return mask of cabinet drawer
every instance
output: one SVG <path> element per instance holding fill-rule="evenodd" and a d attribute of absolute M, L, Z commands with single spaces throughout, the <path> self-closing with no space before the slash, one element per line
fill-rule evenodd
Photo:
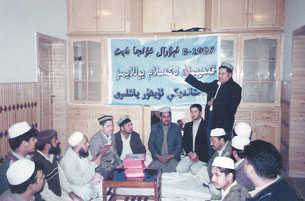
<path fill-rule="evenodd" d="M 68 111 L 68 116 L 72 118 L 81 117 L 90 117 L 90 112 L 89 108 L 70 108 Z"/>
<path fill-rule="evenodd" d="M 278 121 L 279 119 L 280 114 L 279 113 L 278 111 L 254 111 L 253 114 L 253 119 L 256 120 L 274 120 Z"/>
<path fill-rule="evenodd" d="M 251 120 L 251 111 L 238 111 L 235 115 L 235 119 L 242 120 Z"/>

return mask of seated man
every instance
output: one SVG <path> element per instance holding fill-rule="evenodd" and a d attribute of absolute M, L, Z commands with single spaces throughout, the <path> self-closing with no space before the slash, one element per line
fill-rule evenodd
<path fill-rule="evenodd" d="M 0 167 L 0 194 L 1 194 L 8 189 L 9 185 L 6 175 L 6 172 L 10 165 L 17 160 L 26 158 L 29 159 L 31 158 L 29 154 L 34 153 L 35 149 L 35 145 L 37 141 L 35 137 L 36 137 L 38 132 L 35 128 L 31 128 L 29 124 L 26 122 L 20 122 L 13 125 L 8 129 L 9 139 L 9 144 L 12 151 L 8 153 L 5 157 L 1 166 Z"/>
<path fill-rule="evenodd" d="M 250 196 L 246 188 L 236 182 L 235 177 L 234 162 L 231 158 L 225 157 L 216 157 L 213 162 L 212 167 L 212 176 L 211 181 L 217 189 L 221 189 L 221 193 L 222 201 L 243 201 Z"/>
<path fill-rule="evenodd" d="M 236 161 L 235 163 L 236 179 L 237 183 L 242 185 L 243 186 L 249 191 L 255 190 L 254 189 L 254 185 L 250 179 L 247 176 L 244 170 L 244 162 L 245 164 L 244 157 L 244 146 L 248 145 L 250 142 L 251 141 L 247 138 L 238 136 L 234 136 L 231 143 L 231 158 Z"/>
<path fill-rule="evenodd" d="M 252 198 L 248 198 L 247 201 L 286 201 L 297 201 L 298 199 L 295 193 L 287 184 L 284 179 L 280 176 L 281 172 L 282 164 L 281 156 L 278 150 L 271 143 L 260 140 L 256 140 L 251 142 L 244 148 L 245 160 L 245 171 L 249 179 L 253 182 L 255 186 L 255 190 L 249 192 Z"/>
<path fill-rule="evenodd" d="M 122 116 L 117 123 L 120 128 L 120 132 L 119 130 L 115 135 L 115 140 L 116 150 L 121 160 L 123 160 L 127 154 L 146 154 L 146 150 L 140 138 L 140 135 L 134 131 L 133 130 L 133 125 L 129 117 L 127 116 Z"/>
<path fill-rule="evenodd" d="M 62 169 L 58 164 L 58 158 L 61 150 L 59 146 L 60 144 L 58 140 L 57 133 L 54 129 L 49 129 L 40 132 L 37 136 L 36 151 L 34 155 L 33 160 L 37 163 L 41 164 L 43 173 L 46 177 L 46 184 L 41 194 L 42 198 L 47 201 L 55 201 L 53 200 L 61 201 L 59 200 L 66 201 L 73 200 L 73 199 L 82 201 L 82 199 L 73 192 L 68 181 L 67 180 L 65 175 Z"/>
<path fill-rule="evenodd" d="M 45 181 L 45 177 L 42 172 L 42 171 L 35 167 L 35 163 L 27 159 L 20 159 L 12 164 L 8 169 L 6 174 L 9 184 L 9 190 L 5 191 L 0 197 L 0 201 L 26 201 L 35 200 L 35 194 L 41 191 L 43 187 Z"/>
<path fill-rule="evenodd" d="M 116 149 L 115 138 L 113 134 L 114 127 L 113 124 L 113 117 L 111 116 L 106 115 L 99 118 L 98 119 L 99 122 L 101 126 L 99 131 L 91 138 L 90 143 L 89 149 L 90 149 L 92 155 L 94 155 L 98 152 L 100 148 L 107 144 L 112 144 L 111 148 L 107 150 L 101 159 L 102 161 L 100 165 L 96 168 L 96 172 L 105 177 L 106 176 L 111 172 L 114 168 L 122 165 L 122 162 L 120 158 L 117 153 Z"/>
<path fill-rule="evenodd" d="M 95 160 L 91 162 L 92 156 L 88 151 L 89 147 L 88 138 L 83 134 L 79 132 L 75 132 L 70 136 L 68 141 L 71 147 L 67 151 L 63 157 L 60 162 L 60 166 L 61 166 L 72 189 L 80 197 L 84 200 L 89 200 L 94 199 L 102 195 L 102 187 L 100 182 L 100 185 L 95 185 L 92 181 L 95 177 L 95 170 L 101 162 L 101 158 L 99 157 Z"/>
<path fill-rule="evenodd" d="M 191 118 L 194 120 L 185 124 L 183 137 L 182 138 L 182 143 L 185 153 L 186 151 L 186 156 L 182 158 L 182 160 L 178 163 L 177 168 L 177 172 L 188 172 L 190 169 L 193 174 L 196 174 L 200 168 L 204 165 L 206 165 L 209 159 L 208 148 L 205 124 L 201 116 L 202 114 L 202 106 L 198 104 L 194 104 L 190 106 L 190 110 Z"/>
<path fill-rule="evenodd" d="M 161 122 L 156 124 L 152 126 L 148 144 L 149 149 L 152 155 L 153 161 L 150 163 L 149 168 L 161 168 L 163 172 L 175 172 L 182 150 L 182 137 L 180 128 L 178 124 L 171 122 L 171 111 L 170 107 L 160 108 L 160 118 Z"/>

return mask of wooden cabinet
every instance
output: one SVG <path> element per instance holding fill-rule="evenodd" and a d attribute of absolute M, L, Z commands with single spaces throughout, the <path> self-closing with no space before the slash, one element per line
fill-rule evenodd
<path fill-rule="evenodd" d="M 211 4 L 207 4 L 212 6 L 212 14 L 211 18 L 212 22 L 212 30 L 224 30 L 247 29 L 264 29 L 283 28 L 284 24 L 284 9 L 285 5 L 284 0 L 216 0 L 212 0 Z"/>
<path fill-rule="evenodd" d="M 173 30 L 184 29 L 188 29 L 194 27 L 205 27 L 205 0 L 148 0 L 144 0 L 143 9 L 143 32 L 170 32 Z"/>
<path fill-rule="evenodd" d="M 67 8 L 68 8 L 68 32 L 89 31 L 116 32 L 122 32 L 126 31 L 126 24 L 128 24 L 129 16 L 128 17 L 129 12 L 127 10 L 130 0 L 110 0 L 112 1 L 104 0 L 68 0 Z"/>

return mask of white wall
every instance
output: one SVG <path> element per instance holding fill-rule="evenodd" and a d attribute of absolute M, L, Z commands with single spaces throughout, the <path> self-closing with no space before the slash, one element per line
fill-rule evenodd
<path fill-rule="evenodd" d="M 38 32 L 55 37 L 63 39 L 66 39 L 67 25 L 66 0 L 1 0 L 0 3 L 0 83 L 17 82 L 37 82 L 37 67 L 36 44 L 36 32 Z"/>
<path fill-rule="evenodd" d="M 305 25 L 305 0 L 286 0 L 285 22 L 284 39 L 284 55 L 283 70 L 283 74 L 282 79 L 285 81 L 290 81 L 291 64 L 292 36 L 292 32 L 301 27 Z"/>

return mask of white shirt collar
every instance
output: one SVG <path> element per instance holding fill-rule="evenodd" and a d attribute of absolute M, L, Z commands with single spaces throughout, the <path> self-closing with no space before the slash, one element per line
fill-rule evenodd
<path fill-rule="evenodd" d="M 123 135 L 121 131 L 122 147 L 122 152 L 120 157 L 122 161 L 123 160 L 127 154 L 131 154 L 133 153 L 130 146 L 131 135 L 128 135 L 128 136 L 127 140 L 124 135 Z"/>
<path fill-rule="evenodd" d="M 241 159 L 241 160 L 235 163 L 234 166 L 235 164 L 235 170 L 244 160 L 245 159 Z"/>
<path fill-rule="evenodd" d="M 218 156 L 222 156 L 221 155 L 227 145 L 228 141 L 227 141 L 224 146 L 223 146 L 221 150 L 219 150 L 218 155 Z"/>
<path fill-rule="evenodd" d="M 101 132 L 103 135 L 107 140 L 107 144 L 111 144 L 111 135 L 108 135 L 104 134 L 101 130 Z"/>
<path fill-rule="evenodd" d="M 261 187 L 256 188 L 252 191 L 251 191 L 248 193 L 252 196 L 250 197 L 253 197 L 261 191 L 266 188 L 280 179 L 280 176 L 278 175 L 275 180 L 274 180 L 267 184 Z"/>
<path fill-rule="evenodd" d="M 223 200 L 228 194 L 231 188 L 232 187 L 237 184 L 236 180 L 224 191 L 225 190 L 221 190 L 222 199 L 220 200 Z"/>

